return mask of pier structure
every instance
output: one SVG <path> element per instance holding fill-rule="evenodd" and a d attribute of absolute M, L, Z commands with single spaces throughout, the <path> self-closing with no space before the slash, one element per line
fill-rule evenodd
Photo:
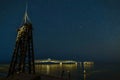
<path fill-rule="evenodd" d="M 77 62 L 72 60 L 56 60 L 48 58 L 49 59 L 39 60 L 35 60 L 35 64 L 48 64 L 46 63 L 50 64 L 48 63 L 53 64 L 61 64 L 59 65 L 66 64 L 77 64 Z"/>

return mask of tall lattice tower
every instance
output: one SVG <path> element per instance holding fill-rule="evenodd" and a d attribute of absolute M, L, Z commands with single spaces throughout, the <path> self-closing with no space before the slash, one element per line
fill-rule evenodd
<path fill-rule="evenodd" d="M 17 34 L 15 46 L 12 58 L 9 69 L 8 73 L 8 77 L 15 74 L 26 73 L 30 74 L 34 74 L 35 72 L 34 56 L 33 41 L 32 26 L 32 25 L 29 19 L 27 12 L 27 6 L 26 9 L 24 17 L 24 20 L 22 26 L 18 29 L 18 33 Z"/>

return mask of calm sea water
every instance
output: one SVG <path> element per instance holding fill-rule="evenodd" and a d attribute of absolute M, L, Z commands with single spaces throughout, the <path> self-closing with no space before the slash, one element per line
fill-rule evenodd
<path fill-rule="evenodd" d="M 64 71 L 63 77 L 68 78 L 69 76 L 71 80 L 120 80 L 120 65 L 116 64 L 99 64 L 89 65 L 91 64 L 84 65 L 84 67 L 80 64 L 62 64 L 64 65 L 56 64 L 53 64 L 49 65 L 36 65 L 36 72 L 38 73 L 47 74 L 51 75 L 60 76 L 62 75 L 62 71 Z"/>
<path fill-rule="evenodd" d="M 120 65 L 118 64 L 100 64 L 88 65 L 84 65 L 84 67 L 80 64 L 61 64 L 63 65 L 57 64 L 38 64 L 34 67 L 36 68 L 36 73 L 48 74 L 49 75 L 60 76 L 58 77 L 62 76 L 66 78 L 70 77 L 70 80 L 120 80 Z M 0 65 L 0 76 L 5 76 L 7 73 L 8 67 L 7 65 L 3 66 L 5 65 Z"/>

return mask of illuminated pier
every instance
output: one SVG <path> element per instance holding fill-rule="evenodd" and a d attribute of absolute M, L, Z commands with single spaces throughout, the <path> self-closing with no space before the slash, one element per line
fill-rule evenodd
<path fill-rule="evenodd" d="M 35 60 L 35 64 L 61 64 L 59 65 L 64 64 L 77 64 L 77 61 L 69 60 L 56 60 L 48 58 L 49 59 L 41 60 Z"/>

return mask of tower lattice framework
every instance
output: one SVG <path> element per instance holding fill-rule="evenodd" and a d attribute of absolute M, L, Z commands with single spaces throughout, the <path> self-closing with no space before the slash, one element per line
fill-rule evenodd
<path fill-rule="evenodd" d="M 34 74 L 35 72 L 34 56 L 33 41 L 32 26 L 31 22 L 30 22 L 27 14 L 27 10 L 26 10 L 24 18 L 24 22 L 22 26 L 18 29 L 18 31 L 16 39 L 15 47 L 13 53 L 12 59 L 10 65 L 8 73 L 8 77 L 15 74 L 24 73 Z"/>

